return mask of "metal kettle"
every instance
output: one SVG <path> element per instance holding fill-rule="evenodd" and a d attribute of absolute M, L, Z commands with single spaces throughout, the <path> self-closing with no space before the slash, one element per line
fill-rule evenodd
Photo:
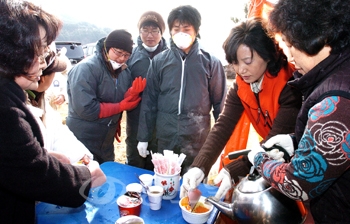
<path fill-rule="evenodd" d="M 255 171 L 243 178 L 241 180 L 233 190 L 231 204 L 220 201 L 213 197 L 206 198 L 206 200 L 215 206 L 221 212 L 237 222 L 245 224 L 270 223 L 269 224 L 275 223 L 278 224 L 285 223 L 283 224 L 289 223 L 293 224 L 300 223 L 304 223 L 306 216 L 306 211 L 304 206 L 301 202 L 297 202 L 289 198 L 275 189 L 271 187 L 269 183 L 255 170 Z"/>

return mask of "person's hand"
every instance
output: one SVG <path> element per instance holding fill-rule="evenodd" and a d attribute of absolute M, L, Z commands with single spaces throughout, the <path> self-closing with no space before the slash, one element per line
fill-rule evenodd
<path fill-rule="evenodd" d="M 230 175 L 228 171 L 224 168 L 223 167 L 217 176 L 214 180 L 214 184 L 216 185 L 220 183 L 221 181 L 221 183 L 217 192 L 215 196 L 215 198 L 219 200 L 224 197 L 231 188 L 232 188 L 233 180 Z"/>
<path fill-rule="evenodd" d="M 285 162 L 284 157 L 283 159 L 284 153 L 278 149 L 273 149 L 269 151 L 266 151 L 266 152 L 270 158 L 279 162 Z"/>
<path fill-rule="evenodd" d="M 134 96 L 130 95 L 130 96 L 124 98 L 121 102 L 117 103 L 108 103 L 102 102 L 100 103 L 100 107 L 99 118 L 103 118 L 112 116 L 116 114 L 121 113 L 125 110 L 130 110 L 134 109 L 138 105 L 141 100 L 141 97 L 137 96 L 136 99 Z"/>
<path fill-rule="evenodd" d="M 91 161 L 89 156 L 85 154 L 81 159 L 82 160 L 78 161 L 85 165 L 88 165 L 90 162 Z"/>
<path fill-rule="evenodd" d="M 248 155 L 248 158 L 252 165 L 254 165 L 254 159 L 257 153 L 258 154 L 260 152 L 266 152 L 263 148 L 259 146 L 255 146 L 255 147 L 251 149 L 252 150 L 248 153 L 247 157 Z"/>
<path fill-rule="evenodd" d="M 53 103 L 57 105 L 61 105 L 65 102 L 65 98 L 63 94 L 61 94 L 57 96 L 56 95 L 53 101 Z"/>
<path fill-rule="evenodd" d="M 87 166 L 91 174 L 91 188 L 97 187 L 100 186 L 105 183 L 107 179 L 105 175 L 101 169 L 99 163 L 96 161 L 92 160 Z"/>
<path fill-rule="evenodd" d="M 183 175 L 183 179 L 182 184 L 180 190 L 180 198 L 187 196 L 187 193 L 189 189 L 195 189 L 201 183 L 204 178 L 204 172 L 200 169 L 198 167 L 194 167 L 190 169 Z"/>
<path fill-rule="evenodd" d="M 131 87 L 131 93 L 136 94 L 140 94 L 145 89 L 146 85 L 146 79 L 141 77 L 140 75 L 139 77 L 135 78 Z"/>
<path fill-rule="evenodd" d="M 288 134 L 280 134 L 272 137 L 263 144 L 264 147 L 269 148 L 275 148 L 272 146 L 276 145 L 281 147 L 287 151 L 290 157 L 291 156 L 294 154 L 294 146 L 293 141 L 290 135 Z"/>
<path fill-rule="evenodd" d="M 70 164 L 70 160 L 67 156 L 62 153 L 55 151 L 48 151 L 49 154 L 53 156 L 61 162 L 66 164 Z"/>
<path fill-rule="evenodd" d="M 137 146 L 138 151 L 140 156 L 144 158 L 148 157 L 146 156 L 149 155 L 149 151 L 147 150 L 148 144 L 148 142 L 139 142 Z"/>
<path fill-rule="evenodd" d="M 135 97 L 135 96 L 139 96 L 140 93 L 145 89 L 146 85 L 146 79 L 140 76 L 136 78 L 135 79 L 132 84 L 132 85 L 128 90 L 125 95 L 125 97 L 130 96 L 132 96 L 131 95 Z"/>
<path fill-rule="evenodd" d="M 120 107 L 120 108 L 121 111 L 128 110 L 126 111 L 131 110 L 137 107 L 137 106 L 141 100 L 141 97 L 137 97 L 135 100 L 132 95 L 130 96 L 129 96 L 125 98 L 119 103 Z"/>

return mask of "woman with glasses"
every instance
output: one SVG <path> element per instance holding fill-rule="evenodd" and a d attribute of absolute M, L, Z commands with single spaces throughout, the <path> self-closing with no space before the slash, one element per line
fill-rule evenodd
<path fill-rule="evenodd" d="M 133 52 L 127 63 L 133 78 L 140 77 L 146 78 L 148 68 L 153 57 L 164 50 L 168 48 L 165 40 L 162 36 L 165 30 L 165 24 L 162 17 L 159 13 L 152 11 L 147 11 L 141 15 L 138 24 L 139 34 L 140 34 L 137 40 L 137 45 L 133 50 Z M 146 159 L 139 155 L 137 147 L 138 142 L 137 138 L 140 109 L 140 105 L 133 110 L 127 112 L 126 134 L 127 136 L 126 141 L 126 150 L 127 164 L 138 167 L 148 169 L 153 171 L 153 164 L 151 161 L 151 154 L 145 155 Z M 148 151 L 157 152 L 157 146 L 154 134 L 149 142 Z"/>
<path fill-rule="evenodd" d="M 296 145 L 291 139 L 290 135 L 278 135 L 270 139 L 266 144 L 270 141 L 285 148 L 289 147 L 294 151 L 294 155 L 289 163 L 281 163 L 273 161 L 264 154 L 255 149 L 251 156 L 255 166 L 263 177 L 276 189 L 294 200 L 299 200 L 309 203 L 311 213 L 315 223 L 350 223 L 350 196 L 349 192 L 350 180 L 350 137 L 350 115 L 349 111 L 350 97 L 350 0 L 337 1 L 331 0 L 279 0 L 269 15 L 269 24 L 274 32 L 281 34 L 282 39 L 285 43 L 297 70 L 293 73 L 296 79 L 289 83 L 293 87 L 301 91 L 305 100 L 299 113 L 297 119 L 295 131 L 292 131 Z"/>
<path fill-rule="evenodd" d="M 115 160 L 114 149 L 114 137 L 119 138 L 120 132 L 120 121 L 123 110 L 132 110 L 138 105 L 141 99 L 139 95 L 145 86 L 145 80 L 139 79 L 133 80 L 127 67 L 126 62 L 129 58 L 132 52 L 133 44 L 131 34 L 124 30 L 114 30 L 106 37 L 99 40 L 96 46 L 96 53 L 80 62 L 69 71 L 68 76 L 67 88 L 69 104 L 68 105 L 68 116 L 66 120 L 66 124 L 75 135 L 90 151 L 99 163 Z"/>
<path fill-rule="evenodd" d="M 88 196 L 90 188 L 101 185 L 106 181 L 106 177 L 100 168 L 98 162 L 92 162 L 88 166 L 74 166 L 62 163 L 53 156 L 49 155 L 44 147 L 44 140 L 38 124 L 26 104 L 26 96 L 24 90 L 37 89 L 43 69 L 47 66 L 44 58 L 48 50 L 47 46 L 55 39 L 62 25 L 61 21 L 32 3 L 24 1 L 9 1 L 0 1 L 0 103 L 0 180 L 0 217 L 1 223 L 35 223 L 35 202 L 41 201 L 62 206 L 77 207 L 82 205 Z"/>
<path fill-rule="evenodd" d="M 207 139 L 193 163 L 192 168 L 184 175 L 181 196 L 186 196 L 186 189 L 197 187 L 190 184 L 193 183 L 200 183 L 209 172 L 211 167 L 214 163 L 224 148 L 244 112 L 258 134 L 263 138 L 262 143 L 276 134 L 293 132 L 295 125 L 296 117 L 301 106 L 302 100 L 301 93 L 287 85 L 287 82 L 292 79 L 292 74 L 294 70 L 294 66 L 287 61 L 287 57 L 279 47 L 277 41 L 268 35 L 265 24 L 261 18 L 251 18 L 246 21 L 239 24 L 233 28 L 223 45 L 226 56 L 226 60 L 232 65 L 236 73 L 236 78 L 228 93 L 223 111 L 209 134 Z M 216 194 L 217 199 L 221 199 L 232 186 L 232 177 L 237 184 L 240 176 L 246 176 L 249 172 L 252 165 L 246 156 L 242 156 L 224 167 L 214 181 L 215 185 L 221 182 L 220 187 Z"/>

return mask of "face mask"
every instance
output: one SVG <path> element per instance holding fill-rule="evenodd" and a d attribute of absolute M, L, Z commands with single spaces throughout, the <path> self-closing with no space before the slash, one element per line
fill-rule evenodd
<path fill-rule="evenodd" d="M 154 52 L 157 48 L 159 44 L 155 45 L 157 46 L 151 47 L 147 46 L 146 44 L 142 43 L 142 46 L 149 52 Z"/>
<path fill-rule="evenodd" d="M 116 70 L 122 66 L 123 64 L 118 63 L 110 59 L 111 60 L 109 60 L 114 70 Z"/>
<path fill-rule="evenodd" d="M 187 49 L 192 43 L 192 38 L 189 34 L 181 32 L 177 33 L 172 37 L 172 38 L 174 42 L 177 46 L 178 47 L 181 49 Z"/>

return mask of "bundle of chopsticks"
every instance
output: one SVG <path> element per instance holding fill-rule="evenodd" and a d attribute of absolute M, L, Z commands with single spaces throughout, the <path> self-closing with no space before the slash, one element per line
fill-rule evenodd
<path fill-rule="evenodd" d="M 160 153 L 152 153 L 152 162 L 154 166 L 154 171 L 159 174 L 170 175 L 172 175 L 180 172 L 181 170 L 181 166 L 186 156 L 186 155 L 182 153 L 179 155 L 170 150 L 165 150 L 163 151 L 164 155 Z"/>

